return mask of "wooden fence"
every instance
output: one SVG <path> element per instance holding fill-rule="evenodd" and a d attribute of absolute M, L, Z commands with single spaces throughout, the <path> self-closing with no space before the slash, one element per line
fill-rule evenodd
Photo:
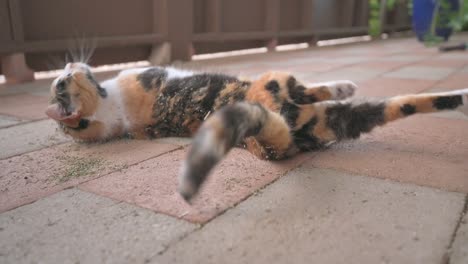
<path fill-rule="evenodd" d="M 0 58 L 2 62 L 0 72 L 12 81 L 30 76 L 32 71 L 49 69 L 54 58 L 63 58 L 66 51 L 74 46 L 77 38 L 85 38 L 90 43 L 95 43 L 97 48 L 91 62 L 95 65 L 145 60 L 164 42 L 170 45 L 170 60 L 190 60 L 191 55 L 257 47 L 267 47 L 272 50 L 278 44 L 305 42 L 313 43 L 319 40 L 367 34 L 367 24 L 369 15 L 368 0 L 132 0 L 36 0 L 0 0 Z M 405 4 L 387 13 L 384 28 L 387 31 L 410 29 L 410 20 Z"/>

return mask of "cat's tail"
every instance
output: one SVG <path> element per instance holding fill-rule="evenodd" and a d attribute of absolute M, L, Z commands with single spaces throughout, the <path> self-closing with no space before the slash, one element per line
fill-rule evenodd
<path fill-rule="evenodd" d="M 208 119 L 203 124 L 198 131 L 193 140 L 192 146 L 182 167 L 179 180 L 179 193 L 188 201 L 194 196 L 205 179 L 215 165 L 235 146 L 241 143 L 244 138 L 254 136 L 261 136 L 264 130 L 268 130 L 268 134 L 275 133 L 280 137 L 288 136 L 281 133 L 290 134 L 286 125 L 270 127 L 273 124 L 285 121 L 276 114 L 266 109 L 261 105 L 242 102 L 227 106 L 216 112 Z M 289 142 L 284 143 L 289 145 Z"/>

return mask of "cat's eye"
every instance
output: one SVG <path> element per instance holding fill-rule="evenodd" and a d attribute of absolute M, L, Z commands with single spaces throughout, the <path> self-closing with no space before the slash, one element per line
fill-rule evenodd
<path fill-rule="evenodd" d="M 65 80 L 59 80 L 56 85 L 56 89 L 59 91 L 63 91 L 66 87 L 66 83 Z"/>

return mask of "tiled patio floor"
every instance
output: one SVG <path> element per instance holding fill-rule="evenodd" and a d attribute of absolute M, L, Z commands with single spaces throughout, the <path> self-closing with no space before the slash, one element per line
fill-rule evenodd
<path fill-rule="evenodd" d="M 468 263 L 468 223 L 466 219 L 468 184 L 468 117 L 456 112 L 412 117 L 378 129 L 356 141 L 336 144 L 324 151 L 303 154 L 285 162 L 267 162 L 258 160 L 243 150 L 233 150 L 211 176 L 191 208 L 175 193 L 177 172 L 189 144 L 189 140 L 171 139 L 148 141 L 126 140 L 87 145 L 74 143 L 56 131 L 55 124 L 44 117 L 49 80 L 41 80 L 34 83 L 12 86 L 0 85 L 0 263 L 231 263 L 308 263 L 312 260 L 321 263 L 360 263 Z M 360 86 L 356 96 L 381 97 L 429 91 L 446 91 L 468 87 L 468 52 L 439 53 L 435 48 L 425 48 L 410 37 L 365 43 L 190 62 L 182 67 L 231 73 L 253 78 L 264 71 L 273 70 L 291 71 L 306 82 L 350 79 Z"/>

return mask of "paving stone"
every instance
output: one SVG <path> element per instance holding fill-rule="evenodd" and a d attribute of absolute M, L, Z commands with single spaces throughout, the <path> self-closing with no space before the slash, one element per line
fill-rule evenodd
<path fill-rule="evenodd" d="M 433 87 L 437 81 L 425 80 L 402 79 L 396 78 L 378 77 L 373 79 L 357 83 L 359 87 L 357 90 L 356 95 L 359 96 L 384 97 L 394 96 L 407 94 L 418 93 Z"/>
<path fill-rule="evenodd" d="M 450 264 L 464 264 L 468 263 L 468 213 L 465 211 L 460 223 L 460 225 L 456 233 L 454 241 L 450 251 Z"/>
<path fill-rule="evenodd" d="M 433 58 L 426 60 L 422 61 L 417 64 L 413 65 L 413 66 L 417 65 L 424 66 L 429 67 L 427 66 L 441 67 L 454 68 L 458 68 L 462 67 L 467 64 L 468 64 L 468 61 L 462 60 L 449 59 L 439 58 Z"/>
<path fill-rule="evenodd" d="M 406 185 L 327 170 L 303 168 L 291 172 L 262 191 L 209 223 L 180 242 L 171 247 L 163 254 L 153 259 L 152 263 L 310 263 L 360 263 L 440 263 L 451 240 L 451 236 L 463 207 L 464 199 L 463 194 L 446 192 L 412 185 Z"/>
<path fill-rule="evenodd" d="M 411 66 L 407 66 L 391 72 L 384 74 L 385 77 L 402 78 L 408 79 L 431 80 L 441 80 L 445 78 L 455 71 L 453 68 L 439 67 L 412 66 Z"/>
<path fill-rule="evenodd" d="M 25 154 L 0 161 L 0 203 L 0 212 L 5 211 L 35 201 L 40 198 L 52 194 L 61 190 L 115 171 L 121 170 L 145 160 L 180 148 L 179 146 L 159 143 L 155 141 L 131 140 L 117 140 L 102 144 L 88 144 L 68 143 Z"/>
<path fill-rule="evenodd" d="M 386 61 L 378 59 L 374 59 L 376 60 L 371 60 L 366 62 L 360 63 L 357 66 L 365 68 L 369 68 L 380 69 L 384 70 L 389 71 L 408 65 L 408 62 L 404 61 Z"/>
<path fill-rule="evenodd" d="M 315 72 L 321 73 L 330 71 L 343 67 L 343 65 L 338 63 L 326 62 L 314 62 L 310 63 L 304 63 L 291 65 L 289 66 L 281 65 L 281 63 L 278 63 L 278 65 L 268 66 L 265 67 L 265 72 L 268 71 L 283 71 L 290 72 L 294 74 L 302 72 L 306 73 Z"/>
<path fill-rule="evenodd" d="M 154 142 L 165 144 L 169 144 L 181 146 L 186 146 L 190 144 L 191 142 L 191 138 L 172 137 L 167 137 L 169 138 L 165 138 L 155 139 Z"/>
<path fill-rule="evenodd" d="M 10 116 L 2 115 L 0 113 L 0 128 L 6 127 L 21 123 L 22 121 L 22 120 Z"/>
<path fill-rule="evenodd" d="M 403 54 L 405 55 L 394 55 L 382 58 L 380 60 L 384 61 L 388 61 L 405 62 L 415 62 L 423 60 L 423 59 L 427 57 L 424 56 L 412 55 Z"/>
<path fill-rule="evenodd" d="M 165 250 L 167 246 L 175 242 L 196 228 L 194 225 L 143 209 L 92 194 L 73 189 L 64 191 L 32 204 L 7 212 L 0 215 L 0 263 L 143 263 Z"/>
<path fill-rule="evenodd" d="M 123 201 L 166 214 L 195 222 L 203 223 L 213 218 L 244 199 L 259 189 L 283 175 L 291 169 L 297 167 L 307 156 L 301 155 L 293 159 L 281 162 L 271 162 L 259 160 L 245 150 L 235 149 L 229 153 L 228 157 L 220 163 L 202 188 L 199 196 L 195 198 L 192 208 L 176 193 L 178 173 L 183 160 L 186 155 L 186 150 L 176 151 L 141 163 L 137 165 L 83 184 L 78 188 L 117 200 Z"/>
<path fill-rule="evenodd" d="M 39 96 L 27 94 L 17 94 L 19 95 L 0 96 L 0 114 L 4 114 L 24 119 L 36 120 L 43 119 L 47 118 L 45 111 L 49 100 L 48 97 L 43 96 Z"/>
<path fill-rule="evenodd" d="M 318 82 L 322 81 L 345 80 L 349 80 L 357 82 L 368 80 L 376 77 L 387 70 L 383 69 L 362 68 L 358 66 L 352 66 L 343 68 L 322 74 L 317 75 L 317 74 L 313 75 L 309 78 L 304 81 L 314 81 Z"/>
<path fill-rule="evenodd" d="M 448 53 L 445 53 L 441 55 L 440 54 L 440 58 L 447 59 L 459 60 L 468 61 L 468 56 L 467 52 L 452 52 Z"/>
<path fill-rule="evenodd" d="M 331 168 L 364 175 L 439 188 L 447 190 L 468 193 L 468 180 L 467 176 L 468 166 L 466 160 L 468 156 L 468 122 L 448 119 L 423 116 L 415 116 L 404 120 L 400 120 L 376 129 L 370 134 L 363 136 L 359 140 L 343 142 L 335 145 L 329 149 L 319 153 L 306 163 L 318 168 Z"/>
<path fill-rule="evenodd" d="M 20 94 L 27 93 L 34 95 L 43 96 L 48 96 L 50 91 L 50 84 L 52 83 L 52 79 L 45 79 L 41 80 L 36 80 L 33 82 L 23 83 L 10 85 L 12 84 L 4 84 L 0 85 L 0 96 L 12 95 L 16 95 Z"/>
<path fill-rule="evenodd" d="M 433 113 L 429 115 L 432 116 L 442 118 L 454 119 L 459 120 L 463 120 L 468 121 L 468 116 L 467 116 L 461 112 L 455 111 L 450 111 L 446 112 L 443 112 Z"/>
<path fill-rule="evenodd" d="M 68 141 L 69 139 L 62 135 L 57 129 L 57 125 L 54 121 L 48 120 L 27 123 L 11 127 L 0 129 L 0 159 L 4 159 L 16 155 L 36 150 Z"/>
<path fill-rule="evenodd" d="M 439 91 L 445 91 L 468 88 L 468 74 L 467 74 L 463 72 L 457 72 L 457 73 L 450 76 L 437 84 L 437 88 L 439 88 Z"/>

